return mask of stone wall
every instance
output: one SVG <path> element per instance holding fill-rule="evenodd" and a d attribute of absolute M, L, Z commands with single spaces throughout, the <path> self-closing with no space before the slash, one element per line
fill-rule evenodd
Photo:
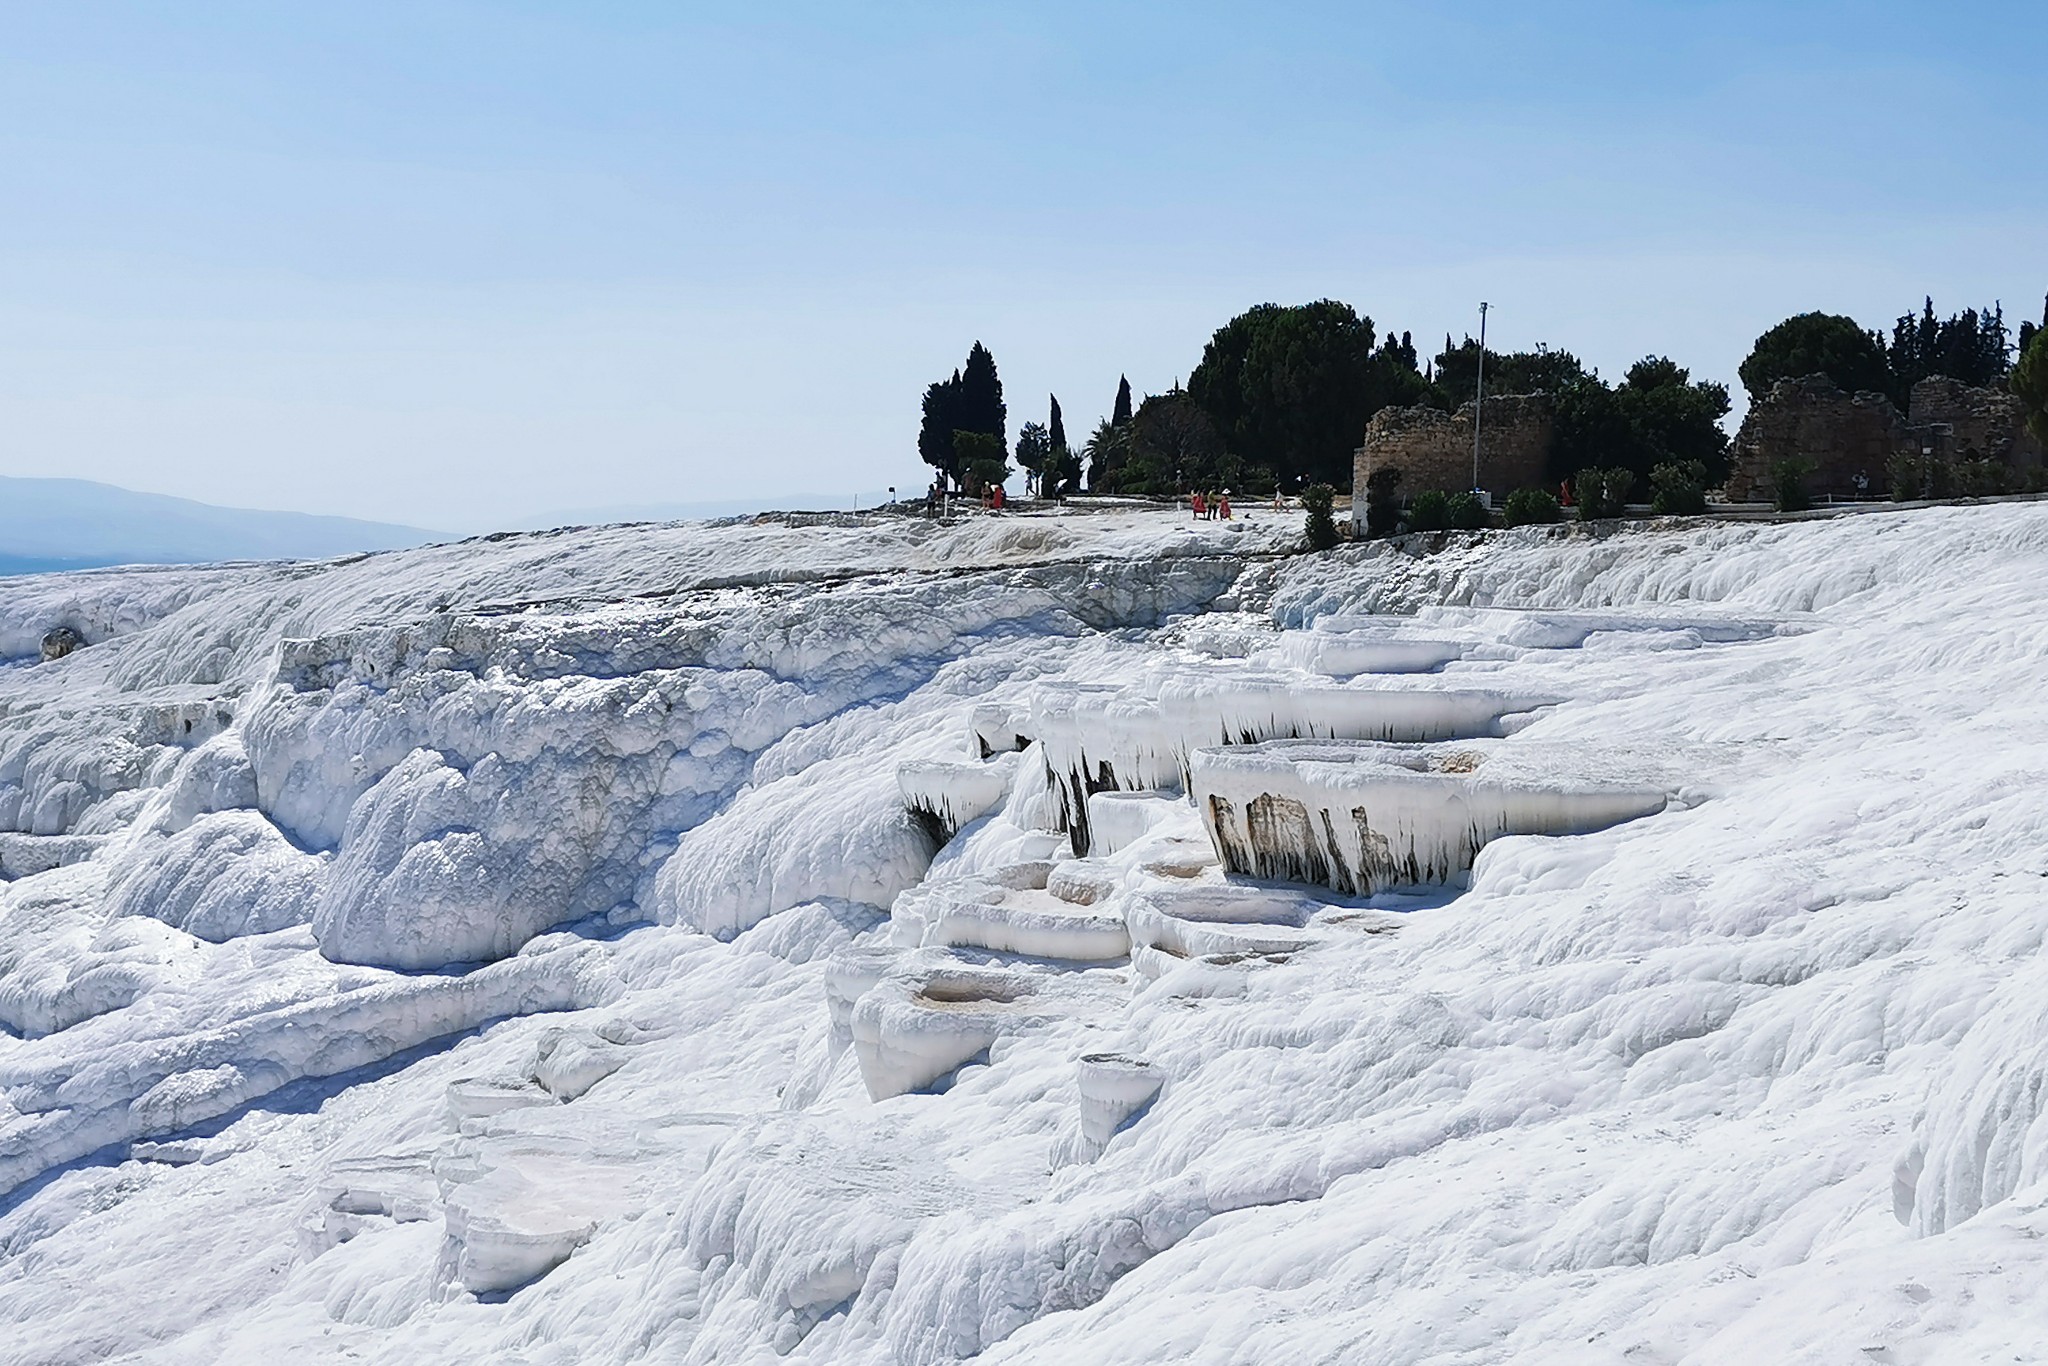
<path fill-rule="evenodd" d="M 1733 443 L 1726 497 L 1731 501 L 1770 501 L 1774 495 L 1770 471 L 1780 460 L 1803 459 L 1814 467 L 1805 482 L 1814 497 L 1877 497 L 1889 492 L 1889 466 L 1894 454 L 1931 452 L 1946 461 L 1988 457 L 2022 470 L 2043 465 L 2042 447 L 2025 428 L 2021 404 L 2004 389 L 1971 387 L 1947 378 L 1931 378 L 1914 385 L 1904 417 L 1887 396 L 1873 392 L 1845 393 L 1823 374 L 1778 381 L 1764 398 L 1753 404 Z"/>
<path fill-rule="evenodd" d="M 1472 483 L 1475 403 L 1468 402 L 1451 415 L 1430 407 L 1383 408 L 1367 424 L 1363 446 L 1356 452 L 1354 466 L 1354 516 L 1362 516 L 1367 478 L 1374 470 L 1391 467 L 1402 470 L 1400 490 L 1407 497 L 1429 489 L 1464 490 Z M 1546 463 L 1553 437 L 1554 408 L 1547 394 L 1486 397 L 1480 437 L 1480 485 L 1498 495 L 1547 483 Z"/>
<path fill-rule="evenodd" d="M 1922 450 L 1931 447 L 1937 456 L 1950 460 L 1985 458 L 2001 461 L 2016 469 L 2037 468 L 2043 464 L 2043 448 L 2025 426 L 2023 404 L 2007 390 L 1967 386 L 1953 379 L 1934 377 L 1917 382 L 1910 393 L 1908 422 L 1919 436 Z"/>
<path fill-rule="evenodd" d="M 1799 378 L 1779 380 L 1764 398 L 1753 403 L 1733 443 L 1726 497 L 1731 501 L 1770 501 L 1774 495 L 1770 469 L 1782 460 L 1801 459 L 1813 465 L 1805 484 L 1815 496 L 1857 497 L 1857 475 L 1864 476 L 1868 496 L 1888 491 L 1888 468 L 1892 455 L 1908 443 L 1907 424 L 1888 397 L 1874 392 L 1845 393 L 1822 373 Z"/>

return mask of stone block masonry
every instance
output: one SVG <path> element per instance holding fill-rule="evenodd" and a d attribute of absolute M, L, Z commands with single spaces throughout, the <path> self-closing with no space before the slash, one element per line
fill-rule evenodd
<path fill-rule="evenodd" d="M 1752 405 L 1734 442 L 1725 494 L 1731 502 L 1770 501 L 1774 495 L 1772 468 L 1784 460 L 1803 460 L 1812 467 L 1804 482 L 1814 496 L 1852 497 L 1879 494 L 1888 489 L 1888 466 L 1892 455 L 1909 444 L 1908 426 L 1888 397 L 1875 392 L 1845 393 L 1823 374 L 1779 380 L 1765 397 Z M 1865 482 L 1861 490 L 1856 483 L 1860 474 Z"/>
<path fill-rule="evenodd" d="M 2039 468 L 2043 463 L 2043 448 L 2026 427 L 2024 407 L 2018 398 L 2002 388 L 1974 387 L 1943 377 L 1931 377 L 1915 384 L 1909 398 L 1909 424 L 1919 432 L 1923 450 L 1931 445 L 1937 454 L 1949 460 L 1981 458 L 1999 461 L 2017 469 Z"/>
<path fill-rule="evenodd" d="M 1941 376 L 1922 380 L 1911 390 L 1908 415 L 1902 416 L 1888 397 L 1874 392 L 1845 393 L 1823 374 L 1779 380 L 1765 397 L 1753 405 L 1733 443 L 1730 475 L 1724 490 L 1729 501 L 1768 501 L 1775 495 L 1770 470 L 1781 461 L 1803 460 L 1813 467 L 1805 480 L 1809 493 L 1822 497 L 1880 496 L 1889 491 L 1889 465 L 1893 455 L 1931 452 L 1941 460 L 1993 459 L 2019 470 L 2040 468 L 2043 448 L 2026 429 L 2019 400 L 2001 388 L 1973 387 Z"/>
<path fill-rule="evenodd" d="M 1373 415 L 1367 425 L 1363 446 L 1356 452 L 1354 466 L 1354 508 L 1362 508 L 1362 493 L 1371 472 L 1388 466 L 1402 470 L 1401 492 L 1409 496 L 1428 489 L 1465 490 L 1472 483 L 1475 403 L 1467 402 L 1453 414 L 1429 407 L 1386 408 Z M 1554 407 L 1547 394 L 1488 396 L 1481 426 L 1480 485 L 1498 495 L 1547 483 L 1546 464 L 1554 431 Z"/>

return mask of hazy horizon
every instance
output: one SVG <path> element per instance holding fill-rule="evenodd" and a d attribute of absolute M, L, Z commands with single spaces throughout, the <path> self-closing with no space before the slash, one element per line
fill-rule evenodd
<path fill-rule="evenodd" d="M 2010 320 L 2039 317 L 2048 268 L 2040 242 L 2048 120 L 2026 97 L 2024 57 L 2048 38 L 2048 18 L 2015 3 L 1950 14 L 1906 6 L 1581 5 L 1544 14 L 1493 4 L 1448 17 L 1389 6 L 1304 5 L 1253 16 L 1220 7 L 781 9 L 775 15 L 624 3 L 577 10 L 370 3 L 344 11 L 6 6 L 11 41 L 0 59 L 0 161 L 14 190 L 0 241 L 0 474 L 83 478 L 211 502 L 456 529 L 514 522 L 539 509 L 769 501 L 819 489 L 916 488 L 918 396 L 981 339 L 995 352 L 1015 429 L 1057 392 L 1076 440 L 1108 409 L 1120 373 L 1142 394 L 1187 377 L 1212 330 L 1249 304 L 1340 297 L 1425 349 L 1475 327 L 1482 297 L 1496 347 L 1563 346 L 1611 376 L 1651 351 L 1730 384 L 1752 338 L 1789 313 L 1820 307 L 1880 327 L 1930 293 L 1946 312 L 2002 300 Z"/>

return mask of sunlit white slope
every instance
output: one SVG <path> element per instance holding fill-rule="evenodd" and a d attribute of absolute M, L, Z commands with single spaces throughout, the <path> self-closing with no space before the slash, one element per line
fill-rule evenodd
<path fill-rule="evenodd" d="M 2028 503 L 1754 527 L 1457 537 L 1435 554 L 1385 545 L 1277 561 L 1228 555 L 1279 544 L 1158 516 L 1057 522 L 1027 551 L 1004 523 L 805 551 L 824 583 L 765 587 L 797 553 L 780 529 L 718 541 L 739 586 L 624 602 L 717 567 L 666 532 L 441 548 L 321 571 L 229 570 L 23 583 L 0 608 L 20 640 L 61 605 L 105 629 L 73 660 L 9 672 L 1 771 L 72 859 L 0 889 L 0 1154 L 21 1180 L 0 1202 L 0 1361 L 987 1361 L 1672 1362 L 2002 1359 L 2043 1336 L 2047 893 L 2048 507 Z M 995 706 L 1025 717 L 1042 686 L 1143 690 L 1162 668 L 1271 684 L 1297 650 L 1277 630 L 1376 611 L 1421 612 L 1416 636 L 1475 644 L 1412 685 L 1555 699 L 1506 738 L 1683 796 L 1662 812 L 1594 834 L 1493 840 L 1463 885 L 1360 903 L 1222 881 L 1191 806 L 1135 797 L 1098 857 L 1044 867 L 1051 778 L 1007 757 L 1012 793 L 924 864 L 895 766 L 979 763 L 968 737 Z M 321 949 L 321 907 L 351 909 L 373 953 L 523 916 L 528 851 L 560 881 L 496 963 L 392 967 Z M 994 1039 L 935 1089 L 870 1100 L 858 1030 L 934 1039 L 949 1009 Z M 955 948 L 1066 922 L 1127 924 L 1128 965 Z M 1611 626 L 1550 638 L 1450 605 L 1614 612 Z M 1106 1077 L 1160 1085 L 1106 1122 Z M 458 895 L 471 846 L 511 871 Z M 176 890 L 212 874 L 247 890 L 209 903 Z M 445 909 L 411 924 L 407 889 L 439 886 Z M 1251 947 L 1171 962 L 1171 941 Z"/>

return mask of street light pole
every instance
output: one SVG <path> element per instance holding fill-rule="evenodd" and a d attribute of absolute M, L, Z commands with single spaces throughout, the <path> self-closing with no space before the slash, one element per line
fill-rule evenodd
<path fill-rule="evenodd" d="M 1478 362 L 1474 425 L 1473 473 L 1472 488 L 1476 494 L 1480 488 L 1480 443 L 1483 413 L 1486 318 L 1489 306 L 1487 302 L 1483 301 L 1479 304 L 1481 323 Z"/>

